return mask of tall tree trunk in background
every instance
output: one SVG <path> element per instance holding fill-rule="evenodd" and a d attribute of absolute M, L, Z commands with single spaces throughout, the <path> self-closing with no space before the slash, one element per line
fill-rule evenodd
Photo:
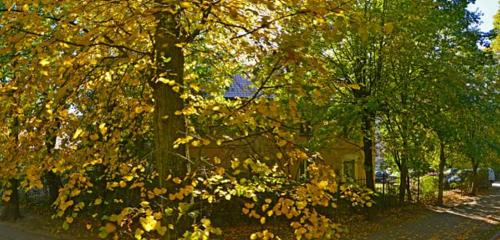
<path fill-rule="evenodd" d="M 375 191 L 374 175 L 373 162 L 373 140 L 372 127 L 374 120 L 374 114 L 369 112 L 365 111 L 363 115 L 362 122 L 363 145 L 364 159 L 364 165 L 366 180 L 366 186 L 371 189 Z"/>
<path fill-rule="evenodd" d="M 399 195 L 399 201 L 402 205 L 405 201 L 405 200 L 407 185 L 408 169 L 407 162 L 407 158 L 403 153 L 401 157 L 400 172 L 400 176 Z"/>
<path fill-rule="evenodd" d="M 375 191 L 374 161 L 373 153 L 374 137 L 374 131 L 373 127 L 375 124 L 375 116 L 376 110 L 370 109 L 365 109 L 363 117 L 363 139 L 364 161 L 365 173 L 366 179 L 366 183 L 367 187 Z M 383 34 L 382 37 L 379 39 L 377 53 L 378 57 L 375 64 L 376 68 L 370 85 L 370 89 L 378 84 L 382 79 L 383 64 L 384 54 L 384 44 L 385 38 Z M 383 28 L 385 21 L 386 1 L 384 0 L 382 6 L 382 18 L 379 25 Z M 373 90 L 365 89 L 367 97 L 373 95 Z M 369 5 L 369 1 L 364 3 Z M 365 11 L 367 9 L 365 4 Z M 366 84 L 365 82 L 362 83 Z"/>
<path fill-rule="evenodd" d="M 478 169 L 479 165 L 478 162 L 477 163 L 473 157 L 472 159 L 473 164 L 472 175 L 472 185 L 471 192 L 470 194 L 474 196 L 477 195 L 478 185 Z"/>
<path fill-rule="evenodd" d="M 399 195 L 399 199 L 400 203 L 404 203 L 405 199 L 405 192 L 407 191 L 408 183 L 408 151 L 407 126 L 407 119 L 405 118 L 402 123 L 402 131 L 401 135 L 402 139 L 402 146 L 403 150 L 401 154 L 401 165 L 400 180 Z M 403 97 L 403 104 L 406 102 Z"/>
<path fill-rule="evenodd" d="M 20 205 L 19 200 L 19 195 L 18 190 L 19 186 L 19 182 L 16 178 L 11 178 L 9 181 L 10 185 L 8 189 L 13 191 L 10 195 L 10 200 L 8 201 L 4 201 L 2 205 L 4 206 L 4 207 L 1 214 L 0 215 L 0 220 L 7 221 L 14 221 L 20 218 L 21 218 L 20 210 L 19 205 Z"/>
<path fill-rule="evenodd" d="M 411 185 L 411 177 L 409 173 L 410 172 L 408 172 L 406 180 L 406 184 L 407 198 L 408 202 L 410 202 L 411 204 L 412 200 Z"/>
<path fill-rule="evenodd" d="M 409 147 L 409 137 L 410 120 L 407 115 L 401 113 L 401 122 L 400 133 L 402 142 L 401 163 L 400 179 L 399 194 L 399 200 L 401 204 L 405 202 L 405 193 L 409 187 L 409 174 L 408 163 L 410 154 Z M 406 94 L 405 96 L 406 90 L 406 85 L 403 85 L 405 91 L 401 95 L 401 106 L 407 106 L 408 100 Z M 408 189 L 408 193 L 410 192 Z"/>
<path fill-rule="evenodd" d="M 440 139 L 440 152 L 439 163 L 438 182 L 438 190 L 437 205 L 442 206 L 443 204 L 444 181 L 444 169 L 446 162 L 445 150 L 445 146 L 444 141 Z"/>
<path fill-rule="evenodd" d="M 184 144 L 174 149 L 173 145 L 175 140 L 185 136 L 186 132 L 186 125 L 184 116 L 174 114 L 178 111 L 182 110 L 184 106 L 183 100 L 180 97 L 180 93 L 173 90 L 172 86 L 158 81 L 159 78 L 162 78 L 175 81 L 175 85 L 179 87 L 183 86 L 184 66 L 184 56 L 181 48 L 175 45 L 180 43 L 179 37 L 180 35 L 179 22 L 176 15 L 167 11 L 163 11 L 156 14 L 158 24 L 155 35 L 155 61 L 156 65 L 155 74 L 153 78 L 150 82 L 153 92 L 155 107 L 153 122 L 155 134 L 153 157 L 161 186 L 166 186 L 166 179 L 168 175 L 177 176 L 183 176 L 187 173 L 188 167 L 188 163 L 185 158 L 186 156 L 186 148 Z"/>
<path fill-rule="evenodd" d="M 399 195 L 399 201 L 402 205 L 403 204 L 405 199 L 406 194 L 407 172 L 408 172 L 407 167 L 407 161 L 404 155 L 398 151 L 396 149 L 393 153 L 394 159 L 400 173 Z"/>

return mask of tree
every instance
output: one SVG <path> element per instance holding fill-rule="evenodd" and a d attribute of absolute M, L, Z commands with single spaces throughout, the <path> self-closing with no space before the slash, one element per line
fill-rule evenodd
<path fill-rule="evenodd" d="M 9 2 L 3 1 L 0 10 L 0 32 L 3 38 L 1 50 L 14 53 L 15 57 L 8 61 L 6 72 L 15 74 L 2 83 L 2 89 L 16 89 L 22 110 L 19 115 L 25 117 L 22 122 L 23 145 L 13 144 L 27 152 L 26 158 L 12 158 L 13 167 L 23 174 L 29 187 L 38 185 L 43 172 L 53 172 L 61 175 L 65 180 L 55 203 L 57 207 L 56 216 L 67 218 L 62 228 L 68 228 L 73 219 L 85 209 L 99 209 L 106 204 L 100 235 L 121 234 L 114 231 L 132 211 L 140 225 L 136 230 L 135 235 L 153 235 L 152 229 L 171 240 L 185 234 L 207 234 L 216 231 L 204 220 L 186 226 L 178 221 L 192 215 L 185 212 L 196 206 L 193 200 L 212 203 L 214 198 L 238 196 L 256 201 L 263 182 L 240 182 L 222 166 L 192 161 L 186 149 L 220 140 L 220 132 L 213 139 L 198 134 L 197 129 L 205 126 L 191 124 L 202 119 L 197 116 L 215 112 L 220 115 L 222 124 L 257 122 L 263 124 L 257 128 L 266 130 L 264 136 L 277 142 L 280 147 L 293 146 L 293 139 L 283 126 L 255 114 L 259 111 L 273 117 L 267 110 L 278 105 L 253 98 L 248 101 L 224 102 L 208 88 L 214 85 L 223 85 L 222 75 L 245 64 L 227 64 L 235 58 L 245 58 L 250 62 L 265 59 L 270 59 L 263 68 L 270 75 L 261 81 L 263 87 L 285 67 L 282 61 L 269 57 L 269 51 L 279 43 L 279 56 L 286 56 L 292 52 L 283 47 L 287 36 L 280 29 L 284 26 L 312 26 L 306 20 L 310 18 L 325 19 L 330 12 L 349 11 L 349 4 L 338 1 L 310 1 L 298 4 L 294 1 L 271 3 L 267 1 L 110 1 Z M 266 181 L 276 174 L 277 179 L 287 179 L 289 188 L 282 188 L 281 182 L 270 182 L 266 193 L 282 191 L 286 204 L 298 202 L 299 211 L 294 211 L 292 216 L 319 217 L 313 206 L 329 204 L 335 190 L 331 174 L 316 174 L 318 169 L 311 171 L 311 178 L 297 186 L 292 184 L 288 177 L 259 162 L 264 159 L 244 162 L 245 169 Z M 231 194 L 219 196 L 211 186 L 198 185 L 198 178 L 205 177 L 203 183 L 211 181 L 211 176 L 231 182 L 230 187 L 249 189 L 243 192 L 228 188 Z M 320 237 L 334 230 L 333 222 L 321 214 L 322 222 L 313 223 L 313 231 L 298 231 L 298 235 L 313 234 Z M 152 135 L 153 149 L 143 157 L 139 155 L 140 151 L 130 151 L 142 140 L 147 143 Z M 128 203 L 116 197 L 125 187 L 137 193 Z M 324 196 L 312 202 L 303 202 L 313 188 L 317 192 L 325 192 Z M 245 130 L 253 127 L 233 125 L 238 137 L 246 139 Z M 306 158 L 308 153 L 298 150 L 290 152 L 290 158 Z M 1 118 L 11 122 L 16 117 L 4 111 Z M 363 205 L 369 201 L 368 193 L 363 194 L 363 199 L 355 203 Z M 15 127 L 2 123 L 2 127 L 10 131 Z M 5 140 L 12 143 L 15 136 L 7 135 Z M 6 102 L 17 100 L 12 96 L 5 96 Z M 5 110 L 14 111 L 17 106 L 6 106 Z M 171 231 L 166 229 L 169 224 L 178 225 Z M 317 28 L 329 28 L 327 24 L 320 24 Z M 202 73 L 211 80 L 198 78 Z M 41 150 L 34 155 L 29 149 Z M 117 204 L 109 209 L 110 200 Z M 213 110 L 222 107 L 231 111 Z M 286 123 L 286 116 L 279 116 Z M 284 78 L 275 78 L 277 83 Z M 203 170 L 205 175 L 197 175 Z"/>
<path fill-rule="evenodd" d="M 315 64 L 310 65 L 315 73 L 317 89 L 313 92 L 316 105 L 328 111 L 324 119 L 332 124 L 339 122 L 346 123 L 345 127 L 341 130 L 339 135 L 347 135 L 346 137 L 355 140 L 360 139 L 364 156 L 364 163 L 366 186 L 371 189 L 375 190 L 374 179 L 373 154 L 375 117 L 378 110 L 376 95 L 378 88 L 384 80 L 382 63 L 386 53 L 384 50 L 387 36 L 383 29 L 385 27 L 390 28 L 394 25 L 386 18 L 392 7 L 385 1 L 360 1 L 355 4 L 351 12 L 337 14 L 344 17 L 338 19 L 332 24 L 336 27 L 329 31 L 309 32 L 312 47 L 310 51 L 317 60 Z"/>
<path fill-rule="evenodd" d="M 423 18 L 417 17 L 412 21 L 400 21 L 396 28 L 397 40 L 388 44 L 391 53 L 399 53 L 399 55 L 388 59 L 387 68 L 389 83 L 385 85 L 381 95 L 383 104 L 389 109 L 385 112 L 387 116 L 386 128 L 392 133 L 389 139 L 400 138 L 393 141 L 394 159 L 399 159 L 399 165 L 402 179 L 407 175 L 409 158 L 414 147 L 418 147 L 418 136 L 423 134 L 418 131 L 434 131 L 437 135 L 440 151 L 438 203 L 442 201 L 443 179 L 443 171 L 446 163 L 445 146 L 456 140 L 458 123 L 454 115 L 462 111 L 463 107 L 458 102 L 461 94 L 467 94 L 466 82 L 472 69 L 476 69 L 482 57 L 476 45 L 479 36 L 477 32 L 469 29 L 477 20 L 477 16 L 466 10 L 467 1 L 447 2 L 440 2 L 425 4 L 416 8 L 406 8 L 409 16 L 427 16 Z M 405 189 L 410 185 L 402 180 L 400 187 L 400 201 L 404 201 Z M 457 69 L 458 64 L 463 67 Z M 409 188 L 405 191 L 410 193 Z M 439 4 L 439 8 L 434 7 Z"/>

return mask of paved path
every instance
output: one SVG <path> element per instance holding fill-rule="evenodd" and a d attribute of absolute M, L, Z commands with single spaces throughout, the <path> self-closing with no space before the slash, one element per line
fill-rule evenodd
<path fill-rule="evenodd" d="M 363 239 L 377 240 L 397 239 L 432 240 L 477 240 L 481 239 L 488 240 L 492 239 L 496 240 L 500 240 L 500 182 L 496 182 L 490 195 L 484 196 L 473 202 L 450 208 L 432 208 L 423 214 L 412 219 L 395 224 L 387 228 L 382 229 Z"/>

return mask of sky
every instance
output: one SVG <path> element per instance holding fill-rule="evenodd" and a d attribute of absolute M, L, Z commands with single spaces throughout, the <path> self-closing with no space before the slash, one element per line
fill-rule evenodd
<path fill-rule="evenodd" d="M 479 9 L 484 15 L 481 18 L 483 23 L 480 26 L 481 31 L 488 31 L 492 29 L 493 27 L 493 16 L 495 15 L 499 8 L 499 0 L 476 0 L 476 4 L 469 6 L 470 11 L 471 10 L 475 10 Z"/>

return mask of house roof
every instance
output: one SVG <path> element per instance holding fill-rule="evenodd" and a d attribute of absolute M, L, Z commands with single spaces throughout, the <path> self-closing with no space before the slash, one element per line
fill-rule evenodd
<path fill-rule="evenodd" d="M 253 97 L 256 92 L 258 91 L 257 88 L 253 85 L 254 84 L 240 75 L 236 75 L 233 77 L 233 81 L 228 90 L 224 93 L 224 97 L 227 98 L 246 98 Z"/>

